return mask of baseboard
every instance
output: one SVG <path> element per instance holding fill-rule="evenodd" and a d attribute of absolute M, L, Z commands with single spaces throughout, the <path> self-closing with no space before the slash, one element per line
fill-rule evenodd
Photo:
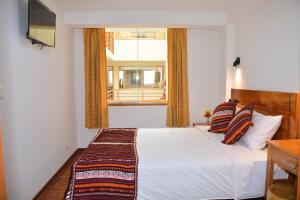
<path fill-rule="evenodd" d="M 55 180 L 55 177 L 59 176 L 58 175 L 67 164 L 67 163 L 73 159 L 76 154 L 77 156 L 77 152 L 78 154 L 79 152 L 84 150 L 84 148 L 78 148 L 78 149 L 74 151 L 74 152 L 69 158 L 56 172 L 47 182 L 38 193 L 34 196 L 33 200 L 37 200 L 41 195 L 42 194 L 44 193 L 48 186 L 52 184 Z"/>

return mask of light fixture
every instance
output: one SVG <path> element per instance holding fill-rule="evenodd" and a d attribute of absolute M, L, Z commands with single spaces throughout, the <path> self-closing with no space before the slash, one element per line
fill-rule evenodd
<path fill-rule="evenodd" d="M 238 65 L 240 65 L 240 57 L 236 57 L 236 59 L 233 64 L 233 67 L 238 68 Z"/>

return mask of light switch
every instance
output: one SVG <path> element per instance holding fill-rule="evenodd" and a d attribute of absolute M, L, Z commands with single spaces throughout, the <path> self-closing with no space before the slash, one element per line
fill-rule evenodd
<path fill-rule="evenodd" d="M 4 87 L 1 83 L 0 85 L 0 99 L 3 99 L 4 97 Z"/>

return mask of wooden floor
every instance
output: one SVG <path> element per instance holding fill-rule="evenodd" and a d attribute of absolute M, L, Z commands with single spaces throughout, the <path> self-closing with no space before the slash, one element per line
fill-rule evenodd
<path fill-rule="evenodd" d="M 58 172 L 53 178 L 39 194 L 33 199 L 42 200 L 61 200 L 64 198 L 64 194 L 66 190 L 69 180 L 71 169 L 71 167 L 74 161 L 78 159 L 78 158 L 81 154 L 83 150 L 84 149 L 80 149 L 75 152 L 75 153 L 68 161 Z"/>
<path fill-rule="evenodd" d="M 36 200 L 63 200 L 64 196 L 64 194 L 68 185 L 71 169 L 72 164 L 76 161 L 83 151 L 83 149 L 78 149 L 75 153 L 68 161 L 49 182 L 43 190 L 33 199 Z M 250 199 L 253 200 L 262 200 L 265 198 L 256 198 L 254 199 Z"/>

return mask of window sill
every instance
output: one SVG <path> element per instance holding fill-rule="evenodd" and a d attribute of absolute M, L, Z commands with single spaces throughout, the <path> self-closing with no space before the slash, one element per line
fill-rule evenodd
<path fill-rule="evenodd" d="M 138 103 L 140 102 L 116 102 L 114 103 L 108 103 L 108 106 L 166 106 L 167 104 L 167 102 L 147 102 L 149 103 L 143 102 Z"/>

